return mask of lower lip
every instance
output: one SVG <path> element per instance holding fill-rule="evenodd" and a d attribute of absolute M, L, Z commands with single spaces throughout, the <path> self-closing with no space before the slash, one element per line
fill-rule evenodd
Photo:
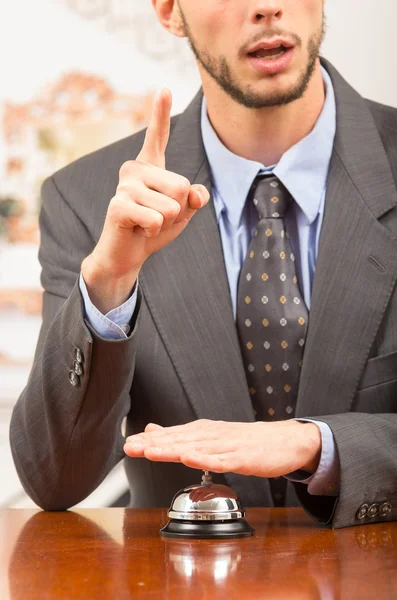
<path fill-rule="evenodd" d="M 273 59 L 267 59 L 259 58 L 248 55 L 249 60 L 254 69 L 261 73 L 270 75 L 280 73 L 288 68 L 292 60 L 293 56 L 294 48 L 288 48 L 280 57 Z"/>

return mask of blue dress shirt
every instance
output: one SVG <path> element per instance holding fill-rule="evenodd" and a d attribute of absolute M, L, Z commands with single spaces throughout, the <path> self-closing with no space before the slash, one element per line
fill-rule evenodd
<path fill-rule="evenodd" d="M 312 131 L 284 154 L 276 165 L 266 166 L 260 163 L 237 156 L 228 150 L 219 139 L 208 118 L 205 97 L 202 102 L 201 123 L 203 142 L 211 170 L 213 199 L 222 245 L 234 315 L 236 319 L 237 286 L 239 274 L 258 220 L 258 215 L 253 203 L 245 202 L 256 175 L 271 172 L 276 175 L 291 194 L 295 201 L 285 218 L 292 248 L 295 255 L 297 275 L 308 310 L 310 310 L 311 293 L 323 217 L 327 178 L 336 129 L 336 102 L 331 80 L 325 69 L 321 68 L 326 94 L 323 109 Z M 310 419 L 298 419 L 302 421 L 313 421 L 320 427 L 322 438 L 322 452 L 319 467 L 313 475 L 307 478 L 307 473 L 298 471 L 287 477 L 292 480 L 307 483 L 309 493 L 316 495 L 337 495 L 339 491 L 339 460 L 332 432 L 327 424 Z M 91 303 L 82 275 L 79 283 L 84 302 L 86 318 L 99 335 L 107 339 L 119 339 L 127 336 L 129 332 L 128 324 L 135 309 L 137 294 L 137 282 L 128 300 L 121 306 L 104 315 Z"/>

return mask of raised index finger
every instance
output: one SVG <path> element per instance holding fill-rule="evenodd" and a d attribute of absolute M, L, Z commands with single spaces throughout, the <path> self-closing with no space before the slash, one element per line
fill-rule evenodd
<path fill-rule="evenodd" d="M 170 131 L 170 118 L 172 103 L 172 96 L 171 91 L 167 88 L 163 88 L 156 100 L 148 127 L 146 133 L 145 140 L 141 151 L 137 159 L 147 162 L 161 168 L 165 168 L 165 151 L 168 143 Z"/>

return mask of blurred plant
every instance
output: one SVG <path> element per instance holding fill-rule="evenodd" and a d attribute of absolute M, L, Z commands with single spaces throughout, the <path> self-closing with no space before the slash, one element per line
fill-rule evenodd
<path fill-rule="evenodd" d="M 17 200 L 11 197 L 0 197 L 0 236 L 7 232 L 7 220 L 12 217 L 22 216 L 23 211 L 21 203 Z"/>

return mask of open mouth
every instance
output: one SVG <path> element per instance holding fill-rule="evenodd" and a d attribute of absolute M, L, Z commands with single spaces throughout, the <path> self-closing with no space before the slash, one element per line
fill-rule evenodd
<path fill-rule="evenodd" d="M 274 48 L 268 49 L 260 49 L 254 52 L 247 53 L 251 56 L 255 58 L 260 58 L 266 60 L 273 60 L 283 55 L 290 48 L 287 48 L 282 45 Z"/>

